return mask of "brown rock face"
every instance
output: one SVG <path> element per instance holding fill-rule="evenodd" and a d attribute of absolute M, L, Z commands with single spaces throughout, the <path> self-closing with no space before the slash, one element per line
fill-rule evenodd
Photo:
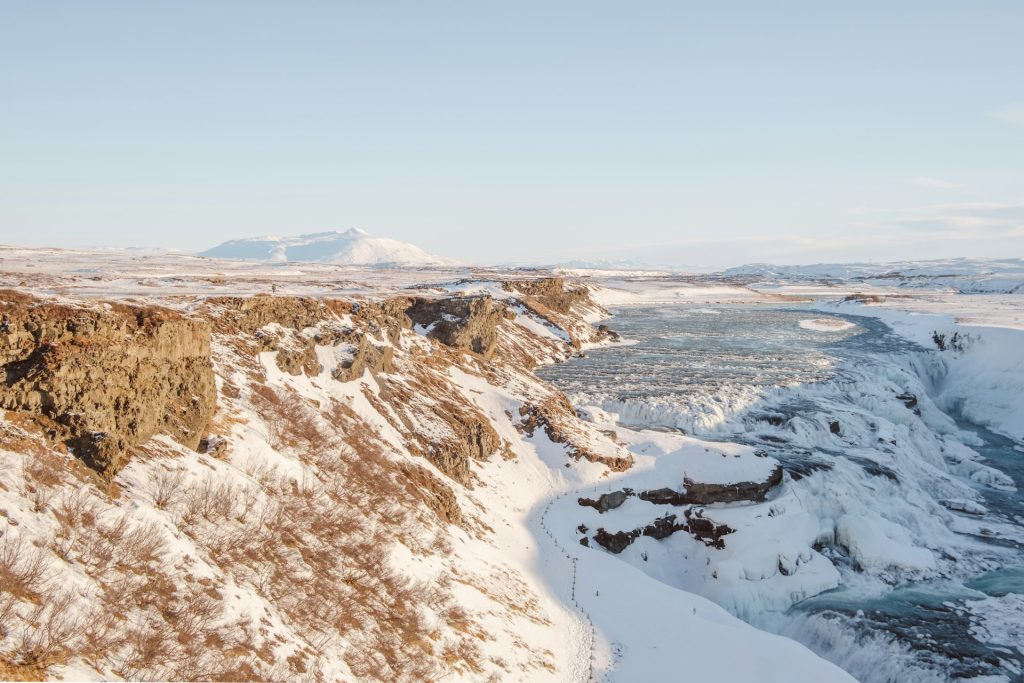
<path fill-rule="evenodd" d="M 620 472 L 629 469 L 633 463 L 632 455 L 617 457 L 604 456 L 594 453 L 588 448 L 574 442 L 570 431 L 563 426 L 570 423 L 574 417 L 574 412 L 566 397 L 561 394 L 556 394 L 540 404 L 527 404 L 520 407 L 519 412 L 523 431 L 532 436 L 537 428 L 542 428 L 552 442 L 566 445 L 569 456 L 577 460 L 582 459 L 602 464 L 613 471 Z"/>
<path fill-rule="evenodd" d="M 225 323 L 242 332 L 250 334 L 271 323 L 278 323 L 284 327 L 299 330 L 316 325 L 319 322 L 334 315 L 348 312 L 351 307 L 343 302 L 332 300 L 322 300 L 305 297 L 259 295 L 251 297 L 217 297 L 207 300 L 208 305 L 221 310 Z"/>
<path fill-rule="evenodd" d="M 668 488 L 641 491 L 637 496 L 641 499 L 652 503 L 680 506 L 694 504 L 704 505 L 714 503 L 745 501 L 763 501 L 768 491 L 782 481 L 783 469 L 781 465 L 777 465 L 768 479 L 758 482 L 741 482 L 729 484 L 703 483 L 688 479 L 684 480 L 685 492 L 681 492 Z"/>
<path fill-rule="evenodd" d="M 589 296 L 586 289 L 566 290 L 564 278 L 560 277 L 547 277 L 534 279 L 512 280 L 504 283 L 503 287 L 506 291 L 515 292 L 537 299 L 546 307 L 561 314 L 568 313 L 574 304 L 588 300 Z"/>
<path fill-rule="evenodd" d="M 406 315 L 415 323 L 431 329 L 427 336 L 454 348 L 470 350 L 486 357 L 492 356 L 498 340 L 497 327 L 505 318 L 505 311 L 488 296 L 475 296 L 434 300 L 428 299 L 415 299 L 406 311 Z"/>
<path fill-rule="evenodd" d="M 309 376 L 317 376 L 321 371 L 321 365 L 317 357 L 313 340 L 309 340 L 297 348 L 287 349 L 279 349 L 276 358 L 277 365 L 284 372 L 296 376 L 304 373 Z"/>
<path fill-rule="evenodd" d="M 130 449 L 160 432 L 189 448 L 196 448 L 215 409 L 216 391 L 210 356 L 210 328 L 207 323 L 159 308 L 118 305 L 99 308 L 73 307 L 38 301 L 13 293 L 0 293 L 3 321 L 0 328 L 0 407 L 33 414 L 53 440 L 65 443 L 85 463 L 102 474 L 112 475 L 126 463 Z"/>
<path fill-rule="evenodd" d="M 389 346 L 379 347 L 370 342 L 366 336 L 360 336 L 357 349 L 352 359 L 341 363 L 332 370 L 332 377 L 338 381 L 347 382 L 361 377 L 368 368 L 374 376 L 382 373 L 390 373 L 393 369 L 393 348 Z"/>

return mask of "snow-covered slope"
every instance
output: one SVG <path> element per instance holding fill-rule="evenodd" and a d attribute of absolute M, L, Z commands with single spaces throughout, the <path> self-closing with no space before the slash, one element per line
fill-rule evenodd
<path fill-rule="evenodd" d="M 452 261 L 429 253 L 414 245 L 389 238 L 373 236 L 357 228 L 353 228 L 345 232 L 333 231 L 288 237 L 255 237 L 228 241 L 201 254 L 206 257 L 273 261 L 277 262 L 296 261 L 329 263 L 343 265 L 390 265 L 413 266 L 452 265 Z"/>

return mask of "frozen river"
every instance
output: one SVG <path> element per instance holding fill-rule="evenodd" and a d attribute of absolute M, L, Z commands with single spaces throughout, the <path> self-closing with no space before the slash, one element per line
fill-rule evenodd
<path fill-rule="evenodd" d="M 584 356 L 538 373 L 564 390 L 582 414 L 599 409 L 613 415 L 616 422 L 627 427 L 679 430 L 704 439 L 754 444 L 782 462 L 788 473 L 787 483 L 809 513 L 828 523 L 836 521 L 836 538 L 814 548 L 840 570 L 841 586 L 775 611 L 762 608 L 771 601 L 724 605 L 752 623 L 797 639 L 865 681 L 930 681 L 992 676 L 992 680 L 1019 681 L 1024 650 L 1024 455 L 1012 441 L 942 411 L 928 395 L 942 380 L 943 365 L 938 352 L 904 341 L 877 319 L 830 315 L 794 306 L 720 305 L 712 306 L 646 306 L 618 310 L 608 324 L 632 344 L 590 351 Z"/>

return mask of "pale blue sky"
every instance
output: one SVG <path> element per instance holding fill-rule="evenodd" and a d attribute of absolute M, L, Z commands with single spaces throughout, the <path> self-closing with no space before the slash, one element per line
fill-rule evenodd
<path fill-rule="evenodd" d="M 0 0 L 0 244 L 167 246 L 199 251 L 226 239 L 263 234 L 294 234 L 352 227 L 413 242 L 433 252 L 471 262 L 626 258 L 717 266 L 759 260 L 782 262 L 1024 254 L 1024 1 L 701 2 L 216 2 Z"/>

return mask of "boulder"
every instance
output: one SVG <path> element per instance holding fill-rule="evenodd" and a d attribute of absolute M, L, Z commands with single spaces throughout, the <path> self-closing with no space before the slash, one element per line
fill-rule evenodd
<path fill-rule="evenodd" d="M 619 507 L 632 495 L 632 491 L 628 490 L 622 490 L 600 495 L 597 499 L 579 498 L 578 501 L 579 505 L 592 507 L 603 513 Z"/>

